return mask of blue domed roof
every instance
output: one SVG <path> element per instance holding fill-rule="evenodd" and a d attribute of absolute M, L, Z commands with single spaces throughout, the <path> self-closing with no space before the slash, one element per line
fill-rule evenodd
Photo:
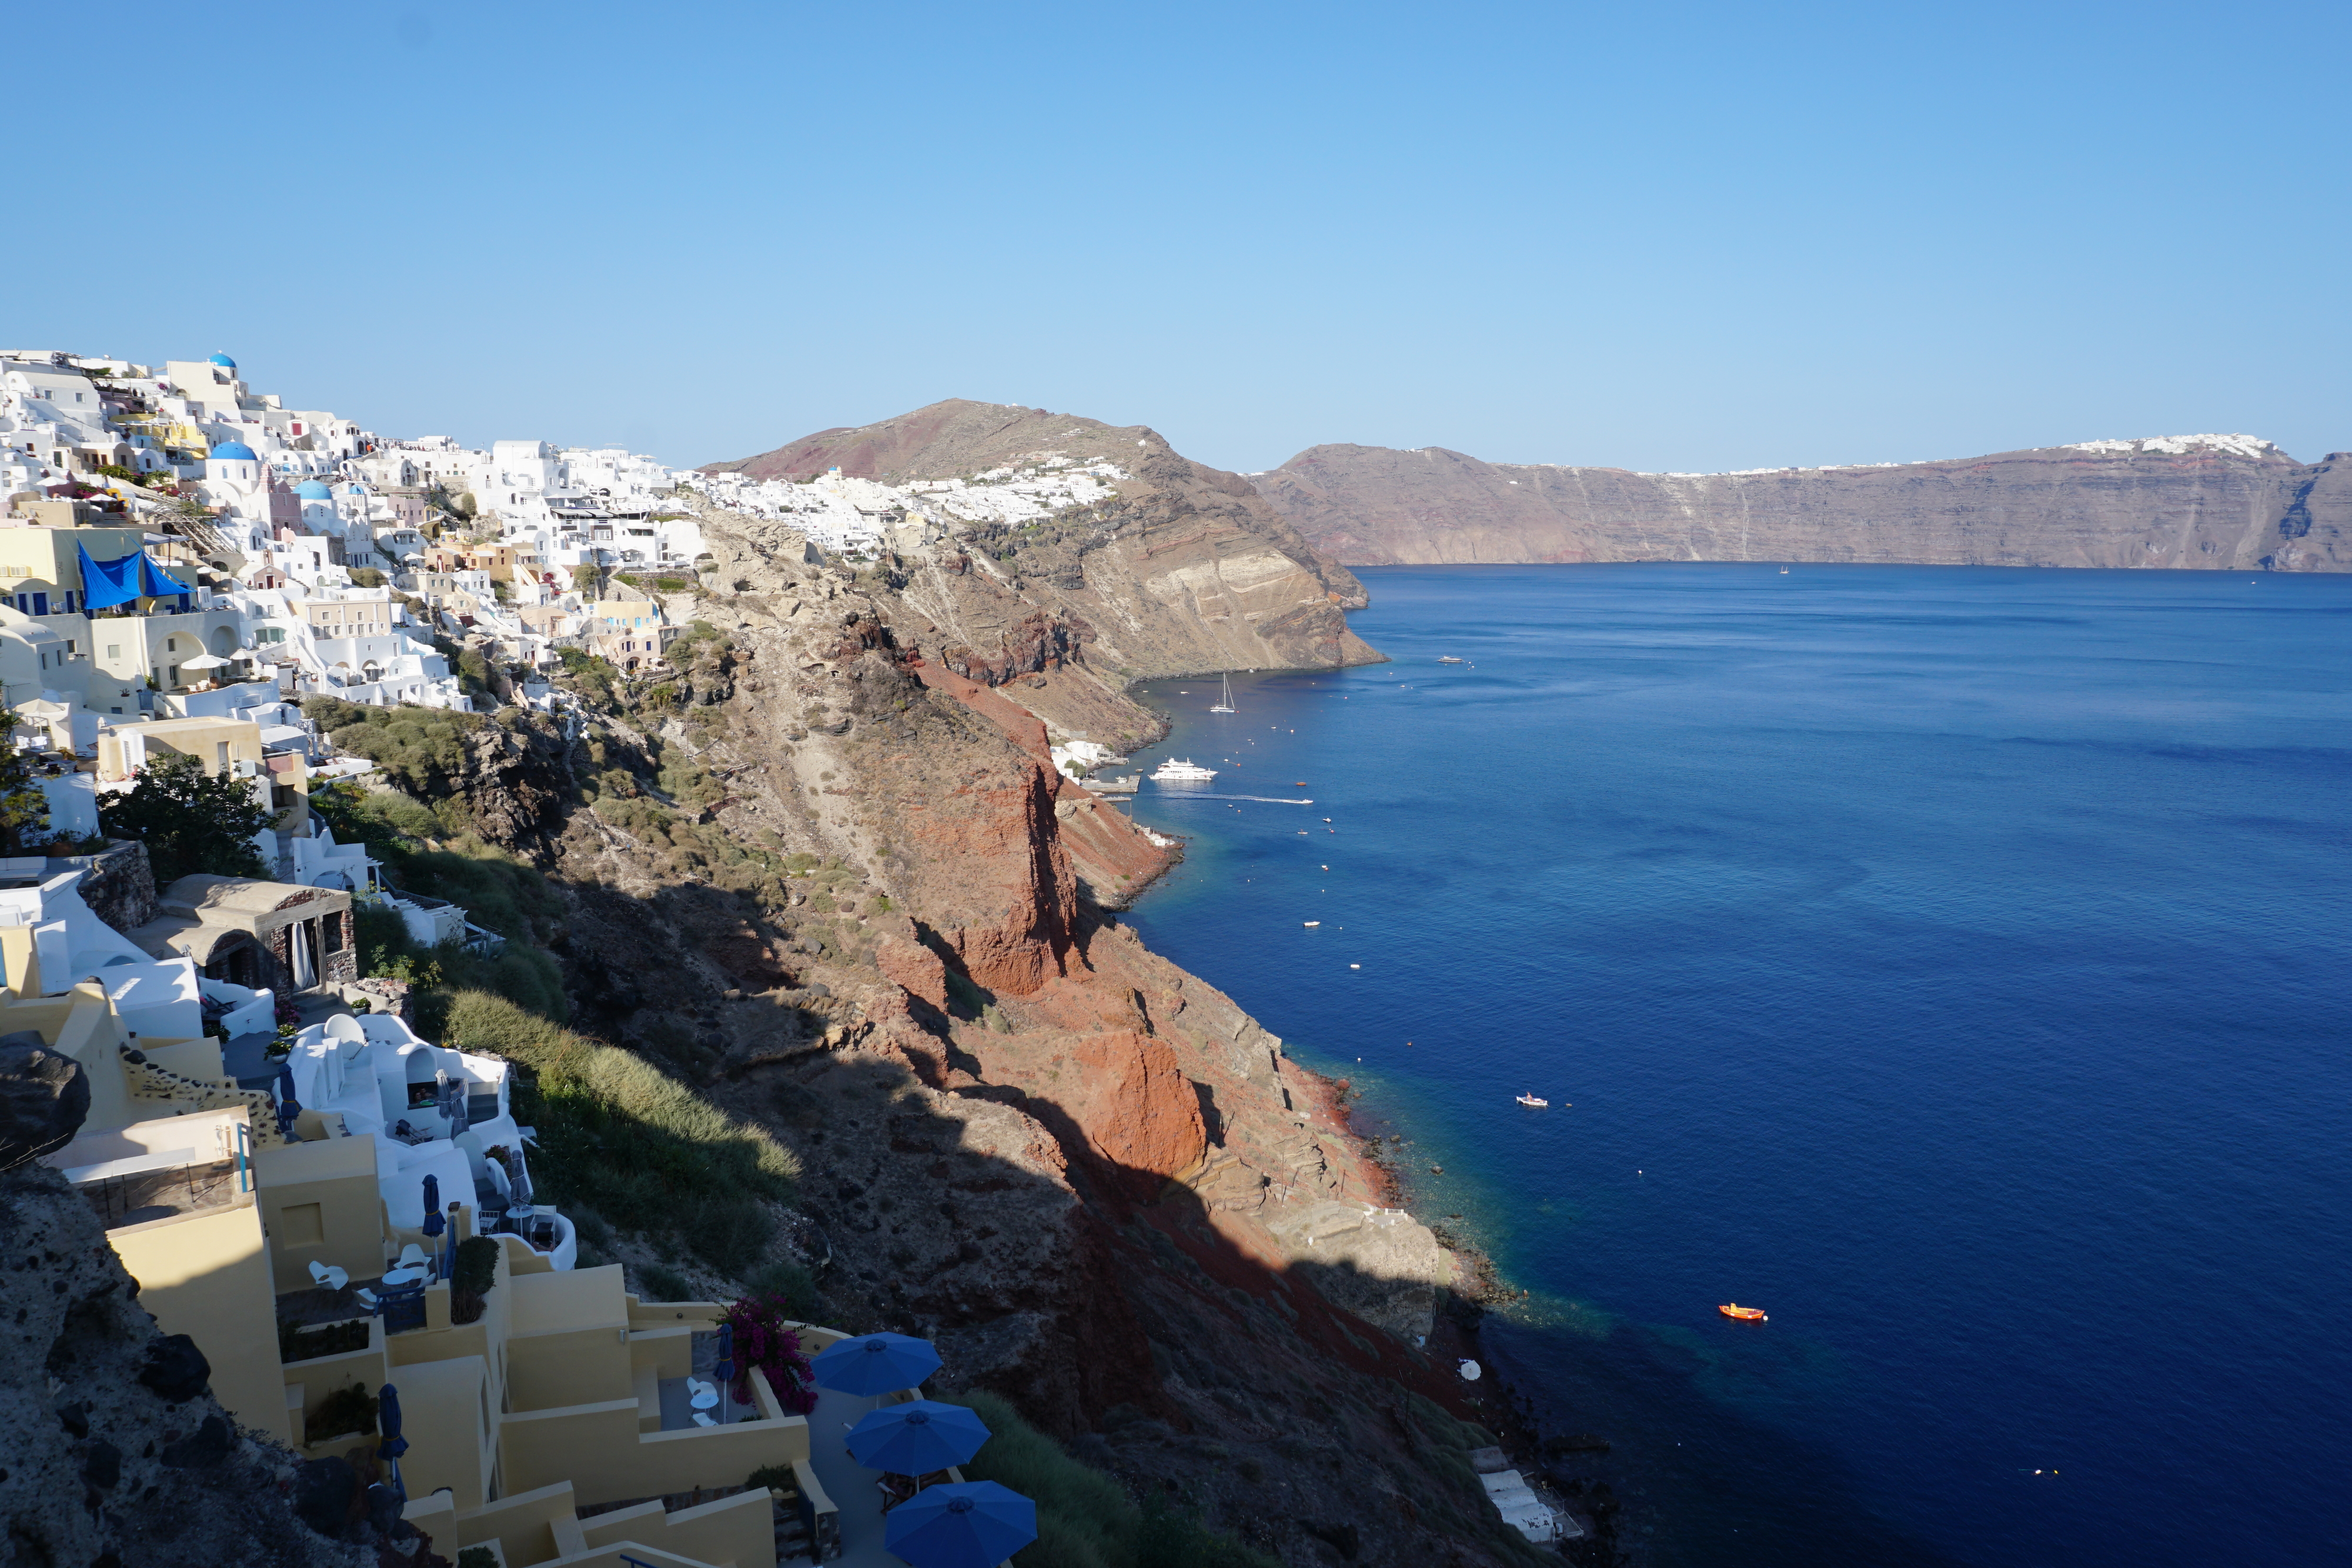
<path fill-rule="evenodd" d="M 240 442 L 232 440 L 211 449 L 209 455 L 212 459 L 257 461 L 257 454 L 247 445 Z"/>
<path fill-rule="evenodd" d="M 215 352 L 208 357 L 208 362 L 215 365 L 230 369 L 236 369 L 236 361 L 225 353 Z"/>
<path fill-rule="evenodd" d="M 308 500 L 331 500 L 332 493 L 329 486 L 317 480 L 309 480 L 296 486 L 295 492 L 298 497 Z"/>

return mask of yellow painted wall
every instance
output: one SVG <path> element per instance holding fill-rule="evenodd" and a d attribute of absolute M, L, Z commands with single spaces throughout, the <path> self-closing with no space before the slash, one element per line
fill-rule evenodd
<path fill-rule="evenodd" d="M 561 1409 L 509 1415 L 500 1433 L 505 1484 L 520 1490 L 569 1478 L 583 1505 L 688 1490 L 696 1487 L 740 1486 L 751 1472 L 769 1465 L 787 1465 L 807 1455 L 806 1424 L 767 1421 L 639 1435 L 636 1400 L 630 1398 Z"/>
<path fill-rule="evenodd" d="M 274 1331 L 275 1303 L 257 1210 L 248 1199 L 233 1207 L 108 1231 L 109 1241 L 141 1288 L 140 1300 L 167 1333 L 188 1333 L 212 1365 L 212 1390 L 237 1421 L 285 1439 L 290 1438 Z"/>
<path fill-rule="evenodd" d="M 574 1519 L 575 1497 L 569 1481 L 561 1481 L 525 1491 L 510 1492 L 495 1502 L 460 1515 L 457 1521 L 457 1542 L 460 1547 L 496 1541 L 509 1568 L 526 1568 L 548 1561 L 558 1554 L 551 1528 L 556 1521 Z M 444 1549 L 443 1554 L 455 1560 L 457 1551 Z"/>
<path fill-rule="evenodd" d="M 519 1335 L 508 1341 L 508 1406 L 515 1411 L 540 1410 L 632 1397 L 632 1358 L 624 1329 L 598 1327 L 544 1334 Z"/>
<path fill-rule="evenodd" d="M 301 1445 L 308 1417 L 331 1395 L 356 1383 L 373 1392 L 388 1380 L 389 1364 L 381 1320 L 371 1320 L 371 1345 L 363 1349 L 310 1358 L 280 1365 L 279 1375 L 283 1385 L 301 1389 L 299 1403 L 287 1406 L 287 1417 L 292 1442 Z M 345 1446 L 330 1443 L 321 1451 L 337 1450 Z"/>
<path fill-rule="evenodd" d="M 478 1355 L 415 1364 L 399 1368 L 388 1381 L 397 1390 L 402 1414 L 402 1431 L 412 1446 L 401 1460 L 404 1479 L 410 1495 L 421 1495 L 446 1486 L 451 1489 L 460 1511 L 481 1506 L 488 1490 L 494 1453 L 489 1426 L 496 1415 L 485 1419 L 487 1365 Z"/>
<path fill-rule="evenodd" d="M 590 1547 L 604 1547 L 629 1542 L 709 1563 L 730 1563 L 735 1568 L 776 1568 L 772 1494 L 764 1488 L 665 1515 L 656 1504 L 582 1521 L 583 1534 Z"/>
<path fill-rule="evenodd" d="M 308 1265 L 314 1260 L 345 1269 L 353 1282 L 376 1278 L 383 1270 L 382 1210 L 375 1171 L 373 1134 L 298 1144 L 260 1151 L 255 1157 L 263 1221 L 270 1240 L 274 1281 L 280 1292 L 313 1288 Z"/>

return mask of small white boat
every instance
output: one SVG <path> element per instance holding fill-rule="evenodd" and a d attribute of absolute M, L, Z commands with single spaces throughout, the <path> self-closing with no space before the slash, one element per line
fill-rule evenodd
<path fill-rule="evenodd" d="M 1212 779 L 1216 776 L 1214 770 L 1200 767 L 1191 761 L 1168 758 L 1150 776 L 1156 781 L 1204 781 Z"/>
<path fill-rule="evenodd" d="M 1309 920 L 1303 923 L 1304 926 L 1307 928 L 1314 928 L 1319 926 L 1320 921 Z"/>
<path fill-rule="evenodd" d="M 1517 1103 L 1532 1108 L 1546 1108 L 1549 1104 L 1548 1100 L 1528 1093 L 1523 1093 L 1517 1097 Z"/>
<path fill-rule="evenodd" d="M 1212 706 L 1210 712 L 1228 714 L 1236 713 L 1231 690 L 1229 677 L 1221 676 L 1222 693 L 1219 702 Z"/>

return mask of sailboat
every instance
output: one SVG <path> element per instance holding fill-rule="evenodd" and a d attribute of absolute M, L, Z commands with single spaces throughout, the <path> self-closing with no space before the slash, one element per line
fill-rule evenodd
<path fill-rule="evenodd" d="M 1210 711 L 1213 713 L 1236 713 L 1237 709 L 1234 706 L 1229 677 L 1221 675 L 1222 694 L 1220 700 Z"/>

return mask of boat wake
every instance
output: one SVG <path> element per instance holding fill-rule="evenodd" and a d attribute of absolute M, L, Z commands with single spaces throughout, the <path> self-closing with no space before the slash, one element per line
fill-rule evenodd
<path fill-rule="evenodd" d="M 1181 790 L 1161 789 L 1154 793 L 1153 799 L 1158 800 L 1234 800 L 1284 804 L 1310 805 L 1314 803 L 1310 798 L 1296 800 Z"/>

